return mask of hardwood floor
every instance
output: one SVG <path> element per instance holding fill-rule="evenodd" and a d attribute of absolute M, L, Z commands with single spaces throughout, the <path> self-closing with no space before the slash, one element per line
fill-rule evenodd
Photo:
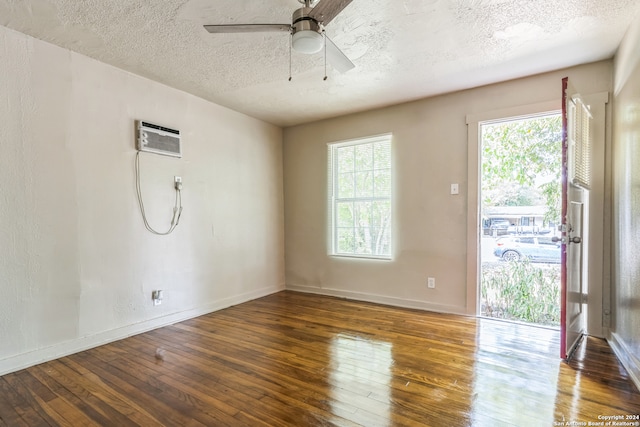
<path fill-rule="evenodd" d="M 81 425 L 122 426 L 328 426 L 356 426 L 426 425 L 435 426 L 520 426 L 582 425 L 604 421 L 599 416 L 634 416 L 640 413 L 640 395 L 604 340 L 587 338 L 569 365 L 557 359 L 558 331 L 490 320 L 430 313 L 292 292 L 283 292 L 0 377 L 0 425 L 14 426 Z"/>

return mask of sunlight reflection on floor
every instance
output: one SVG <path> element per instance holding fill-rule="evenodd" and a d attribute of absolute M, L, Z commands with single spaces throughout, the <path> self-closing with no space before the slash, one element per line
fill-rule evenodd
<path fill-rule="evenodd" d="M 331 345 L 331 382 L 334 386 L 332 393 L 332 409 L 334 414 L 367 425 L 390 425 L 391 415 L 390 403 L 391 399 L 391 391 L 390 387 L 392 359 L 392 344 L 344 334 L 340 334 L 333 338 Z M 344 411 L 353 411 L 351 415 L 345 417 Z M 381 424 L 381 420 L 388 420 L 388 423 Z M 375 417 L 368 417 L 367 411 Z"/>
<path fill-rule="evenodd" d="M 553 425 L 558 376 L 561 360 L 557 355 L 559 350 L 549 347 L 549 340 L 537 340 L 532 337 L 531 345 L 545 344 L 544 348 L 533 349 L 535 357 L 539 358 L 540 363 L 534 363 L 536 369 L 532 369 L 532 348 L 520 348 L 522 343 L 508 343 L 515 336 L 504 332 L 506 326 L 497 321 L 483 320 L 478 323 L 476 362 L 474 366 L 473 398 L 472 411 L 473 425 L 520 425 L 524 422 L 534 422 L 538 425 Z M 508 329 L 518 329 L 517 325 L 509 324 Z M 541 329 L 541 333 L 555 333 L 557 332 Z M 527 325 L 527 330 L 536 330 Z"/>

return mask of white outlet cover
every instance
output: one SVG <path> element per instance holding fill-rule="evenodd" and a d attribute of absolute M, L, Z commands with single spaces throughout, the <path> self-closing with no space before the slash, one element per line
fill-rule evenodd
<path fill-rule="evenodd" d="M 450 189 L 451 195 L 455 195 L 459 194 L 459 184 L 455 183 L 451 184 L 451 191 Z"/>

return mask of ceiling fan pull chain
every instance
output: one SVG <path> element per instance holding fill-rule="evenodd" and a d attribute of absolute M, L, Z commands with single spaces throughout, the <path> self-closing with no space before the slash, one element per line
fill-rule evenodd
<path fill-rule="evenodd" d="M 289 77 L 288 81 L 291 81 L 292 79 L 292 39 L 293 35 L 291 33 L 289 39 L 290 43 L 289 56 Z"/>
<path fill-rule="evenodd" d="M 324 75 L 325 73 L 323 80 L 326 81 L 328 77 L 327 76 L 327 43 L 326 34 L 323 28 L 324 47 Z"/>

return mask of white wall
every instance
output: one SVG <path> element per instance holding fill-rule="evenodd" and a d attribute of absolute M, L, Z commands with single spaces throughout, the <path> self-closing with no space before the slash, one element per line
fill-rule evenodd
<path fill-rule="evenodd" d="M 588 93 L 611 92 L 612 70 L 611 60 L 431 98 L 372 111 L 285 129 L 284 140 L 286 283 L 288 288 L 439 311 L 475 314 L 475 301 L 466 300 L 471 291 L 467 279 L 467 255 L 474 258 L 472 241 L 468 252 L 467 225 L 469 181 L 477 184 L 476 176 L 469 179 L 467 116 L 520 107 L 524 105 L 555 102 L 559 109 L 562 89 L 561 79 L 567 75 L 574 85 Z M 394 175 L 395 196 L 393 261 L 359 260 L 328 256 L 327 222 L 327 143 L 389 132 L 393 134 Z M 426 284 L 427 275 L 436 277 L 436 289 L 428 289 Z M 455 196 L 449 194 L 451 183 L 460 183 L 460 194 Z M 601 306 L 602 298 L 589 304 Z M 597 318 L 594 323 L 602 325 L 602 318 Z M 602 288 L 602 277 L 598 277 L 598 285 Z"/>
<path fill-rule="evenodd" d="M 613 288 L 612 303 L 614 314 L 611 330 L 611 343 L 640 390 L 640 166 L 640 87 L 640 19 L 636 19 L 623 40 L 615 59 L 615 87 L 613 155 L 613 239 L 612 252 Z"/>
<path fill-rule="evenodd" d="M 284 262 L 282 156 L 282 129 L 7 29 L 0 28 L 0 374 L 45 360 L 280 290 L 284 285 Z M 144 230 L 134 190 L 134 119 L 142 119 L 182 130 L 184 158 L 178 159 L 148 154 L 141 157 L 143 193 L 151 224 L 160 229 L 168 227 L 174 200 L 173 175 L 184 177 L 182 224 L 168 237 L 155 236 Z M 151 291 L 164 288 L 166 298 L 161 306 L 152 306 Z"/>

